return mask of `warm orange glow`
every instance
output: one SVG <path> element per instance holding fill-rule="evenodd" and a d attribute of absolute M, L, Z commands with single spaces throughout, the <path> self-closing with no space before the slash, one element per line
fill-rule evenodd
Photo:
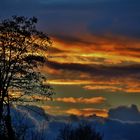
<path fill-rule="evenodd" d="M 102 58 L 104 58 L 104 61 L 102 61 L 103 64 L 107 64 L 111 62 L 111 64 L 118 64 L 124 61 L 126 62 L 130 62 L 130 61 L 139 63 L 140 61 L 139 51 L 140 41 L 135 39 L 125 38 L 115 38 L 115 42 L 113 38 L 102 38 L 96 37 L 93 44 L 92 43 L 87 46 L 88 45 L 81 42 L 82 43 L 70 43 L 59 40 L 55 38 L 54 40 L 55 44 L 54 45 L 56 48 L 61 50 L 61 52 L 60 53 L 56 53 L 52 51 L 51 55 L 52 55 L 51 61 L 52 60 L 61 63 L 65 63 L 63 62 L 70 63 L 95 64 L 102 63 L 100 62 L 95 62 L 91 59 Z M 91 43 L 94 38 L 92 39 L 91 37 Z M 88 40 L 90 43 L 89 37 Z M 64 58 L 65 56 L 65 60 Z"/>
<path fill-rule="evenodd" d="M 140 44 L 140 40 L 136 39 L 119 37 L 110 37 L 84 36 L 84 38 L 81 38 L 81 42 L 76 42 L 61 40 L 54 38 L 54 43 L 52 49 L 50 52 L 49 63 L 48 67 L 45 67 L 41 70 L 44 72 L 50 74 L 49 80 L 49 84 L 57 86 L 78 86 L 83 88 L 84 92 L 90 93 L 94 93 L 98 92 L 103 93 L 140 93 L 140 84 L 137 78 L 137 74 L 135 77 L 135 72 L 131 66 L 134 66 L 134 70 L 136 67 L 136 73 L 139 69 L 140 59 L 139 48 Z M 79 93 L 79 97 L 76 98 L 71 95 L 66 97 L 58 97 L 53 100 L 60 103 L 69 103 L 74 107 L 66 110 L 61 109 L 46 107 L 46 111 L 47 109 L 55 114 L 66 114 L 64 113 L 70 114 L 87 116 L 95 114 L 95 115 L 103 117 L 108 117 L 108 109 L 103 109 L 89 108 L 79 109 L 73 106 L 79 104 L 83 104 L 90 105 L 95 104 L 99 105 L 103 103 L 109 102 L 110 99 L 107 99 L 99 95 L 99 97 L 81 97 Z"/>
<path fill-rule="evenodd" d="M 91 90 L 108 90 L 113 92 L 120 91 L 123 89 L 121 87 L 113 86 L 111 84 L 109 85 L 91 85 L 93 86 L 89 85 L 85 86 L 84 89 Z"/>
<path fill-rule="evenodd" d="M 67 114 L 71 114 L 81 116 L 82 115 L 83 116 L 87 116 L 94 115 L 102 117 L 108 117 L 108 111 L 105 109 L 94 109 L 92 108 L 80 109 L 73 108 L 66 111 Z"/>
<path fill-rule="evenodd" d="M 80 98 L 66 97 L 68 98 L 64 97 L 66 98 L 56 98 L 55 101 L 63 102 L 68 103 L 79 103 L 92 104 L 100 104 L 106 101 L 107 100 L 103 97 L 99 97 L 87 98 L 80 97 Z"/>
<path fill-rule="evenodd" d="M 93 82 L 86 80 L 70 80 L 60 79 L 58 80 L 49 80 L 49 83 L 53 85 L 81 85 L 90 84 Z"/>
<path fill-rule="evenodd" d="M 131 92 L 140 93 L 140 85 L 139 81 L 136 81 L 128 78 L 126 79 L 117 79 L 116 81 L 116 79 L 109 81 L 107 81 L 103 79 L 99 79 L 99 80 L 95 78 L 96 79 L 89 79 L 87 75 L 87 78 L 86 75 L 81 75 L 84 76 L 85 80 L 84 79 L 78 80 L 71 80 L 73 79 L 69 80 L 65 79 L 49 80 L 49 83 L 53 85 L 82 85 L 85 90 L 99 90 L 115 92 L 119 91 L 128 92 L 128 93 Z"/>

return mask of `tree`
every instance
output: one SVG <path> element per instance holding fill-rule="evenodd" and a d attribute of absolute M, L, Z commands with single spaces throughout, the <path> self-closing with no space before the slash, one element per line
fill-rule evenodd
<path fill-rule="evenodd" d="M 72 125 L 66 124 L 64 128 L 60 129 L 59 136 L 58 134 L 57 140 L 102 140 L 102 136 L 97 132 L 88 124 L 79 124 L 78 127 L 74 128 L 76 127 L 72 127 Z"/>
<path fill-rule="evenodd" d="M 5 132 L 10 138 L 10 139 L 14 138 L 12 130 L 10 112 L 10 104 L 14 101 L 16 101 L 21 97 L 25 95 L 40 95 L 47 97 L 51 97 L 53 93 L 51 88 L 50 85 L 46 84 L 46 76 L 42 74 L 39 68 L 41 65 L 45 64 L 47 60 L 46 53 L 46 52 L 51 45 L 51 41 L 49 37 L 44 33 L 37 30 L 36 27 L 37 20 L 35 17 L 31 18 L 30 18 L 14 16 L 10 19 L 3 20 L 0 24 L 0 129 L 5 129 L 6 127 L 6 132 Z M 1 134 L 2 131 L 0 131 L 0 136 Z"/>

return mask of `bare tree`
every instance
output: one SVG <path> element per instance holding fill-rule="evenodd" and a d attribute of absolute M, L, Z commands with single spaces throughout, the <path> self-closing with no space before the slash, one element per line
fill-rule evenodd
<path fill-rule="evenodd" d="M 5 128 L 6 128 L 6 134 L 11 140 L 14 139 L 14 135 L 11 124 L 10 109 L 10 105 L 12 101 L 16 101 L 21 97 L 25 95 L 31 95 L 31 96 L 35 94 L 40 95 L 47 97 L 51 97 L 53 93 L 51 87 L 47 84 L 46 83 L 46 77 L 40 72 L 39 67 L 47 61 L 46 54 L 46 52 L 51 45 L 51 41 L 49 37 L 44 33 L 37 30 L 36 27 L 37 20 L 35 17 L 31 18 L 13 16 L 11 19 L 7 19 L 2 21 L 0 24 L 0 129 Z M 4 124 L 2 123 L 5 122 Z"/>
<path fill-rule="evenodd" d="M 101 137 L 100 133 L 96 132 L 95 129 L 94 129 L 88 124 L 79 124 L 77 128 L 76 126 L 76 128 L 69 124 L 66 124 L 64 128 L 60 129 L 58 136 L 56 139 L 57 140 L 102 140 L 102 135 Z"/>

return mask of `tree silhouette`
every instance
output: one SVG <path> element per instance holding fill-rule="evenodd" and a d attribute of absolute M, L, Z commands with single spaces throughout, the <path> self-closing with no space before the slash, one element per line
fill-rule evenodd
<path fill-rule="evenodd" d="M 97 132 L 88 124 L 79 124 L 78 127 L 74 128 L 75 127 L 71 127 L 73 126 L 69 124 L 66 124 L 64 128 L 60 129 L 59 136 L 58 134 L 57 140 L 102 140 L 102 136 Z"/>
<path fill-rule="evenodd" d="M 51 41 L 49 37 L 44 33 L 37 30 L 36 27 L 37 20 L 35 17 L 31 18 L 30 18 L 14 16 L 10 19 L 8 19 L 1 21 L 0 26 L 0 137 L 4 136 L 8 136 L 3 139 L 10 138 L 10 140 L 14 139 L 14 132 L 12 128 L 11 122 L 10 111 L 10 105 L 13 101 L 17 101 L 21 97 L 25 95 L 40 95 L 47 97 L 51 97 L 53 93 L 51 87 L 47 84 L 46 83 L 46 77 L 40 72 L 39 67 L 44 64 L 47 60 L 46 56 L 46 52 L 51 45 Z"/>

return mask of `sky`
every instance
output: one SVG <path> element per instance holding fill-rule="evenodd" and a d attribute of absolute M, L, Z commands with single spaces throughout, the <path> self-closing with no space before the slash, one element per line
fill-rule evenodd
<path fill-rule="evenodd" d="M 54 97 L 53 101 L 43 101 L 38 104 L 44 108 L 48 112 L 54 114 L 63 114 L 88 115 L 97 114 L 95 115 L 106 117 L 108 116 L 108 109 L 123 105 L 129 106 L 134 103 L 140 110 L 140 31 L 140 1 L 136 0 L 0 0 L 0 19 L 8 18 L 13 15 L 33 17 L 34 16 L 39 19 L 37 27 L 41 30 L 46 33 L 52 38 L 53 44 L 52 48 L 50 50 L 48 65 L 43 67 L 42 71 L 48 75 L 49 82 L 53 87 L 56 93 Z"/>

